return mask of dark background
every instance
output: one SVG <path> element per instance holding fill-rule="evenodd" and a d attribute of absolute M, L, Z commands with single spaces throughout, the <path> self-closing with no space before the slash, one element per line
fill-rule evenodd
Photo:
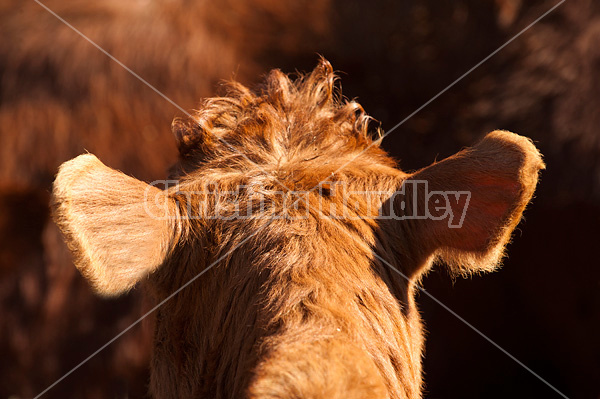
<path fill-rule="evenodd" d="M 408 172 L 467 147 L 492 129 L 507 129 L 533 138 L 548 164 L 533 201 L 508 248 L 508 258 L 499 272 L 453 281 L 441 267 L 424 280 L 425 289 L 570 398 L 600 398 L 600 263 L 597 256 L 600 236 L 600 4 L 591 0 L 569 0 L 389 135 L 382 144 Z M 177 156 L 170 121 L 182 113 L 33 1 L 3 0 L 0 5 L 0 397 L 33 397 L 137 319 L 150 306 L 137 289 L 123 298 L 107 300 L 95 297 L 76 271 L 49 214 L 48 203 L 52 180 L 60 164 L 88 149 L 108 165 L 145 180 L 162 179 Z M 329 0 L 282 2 L 274 0 L 228 1 L 105 1 L 97 2 L 48 0 L 45 4 L 184 109 L 196 109 L 202 97 L 214 95 L 223 79 L 235 78 L 252 86 L 272 67 L 288 72 L 312 70 L 320 53 L 339 71 L 345 97 L 357 99 L 387 131 L 552 7 L 557 1 L 373 1 Z M 418 299 L 428 332 L 425 361 L 426 398 L 560 398 L 558 394 L 422 293 Z M 145 398 L 152 331 L 152 317 L 143 321 L 48 392 L 44 397 Z"/>

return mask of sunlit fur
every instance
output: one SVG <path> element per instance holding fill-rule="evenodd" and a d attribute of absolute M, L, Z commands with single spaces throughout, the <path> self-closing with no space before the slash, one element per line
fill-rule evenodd
<path fill-rule="evenodd" d="M 191 119 L 174 121 L 181 157 L 170 176 L 181 183 L 167 190 L 169 213 L 177 216 L 177 224 L 167 221 L 154 226 L 157 235 L 171 228 L 170 246 L 156 259 L 139 259 L 148 264 L 163 263 L 147 280 L 146 288 L 160 301 L 191 280 L 197 278 L 158 309 L 150 389 L 155 398 L 203 397 L 230 398 L 421 398 L 421 366 L 423 335 L 414 295 L 420 279 L 436 260 L 449 263 L 455 274 L 492 269 L 499 264 L 505 246 L 536 186 L 538 173 L 543 166 L 540 155 L 529 140 L 508 132 L 494 131 L 475 146 L 410 175 L 395 168 L 395 163 L 378 145 L 379 133 L 369 133 L 369 119 L 357 103 L 345 101 L 335 89 L 331 65 L 323 59 L 313 72 L 293 80 L 279 71 L 273 71 L 256 92 L 232 82 L 223 97 L 208 99 Z M 450 229 L 444 221 L 359 218 L 330 218 L 332 210 L 356 216 L 387 214 L 396 206 L 393 195 L 411 180 L 428 180 L 430 190 L 469 190 L 472 199 L 462 229 Z M 103 214 L 104 204 L 73 200 L 70 196 L 86 196 L 86 176 L 77 181 L 78 192 L 69 191 L 60 171 L 54 190 L 58 219 L 64 231 L 92 229 L 75 225 L 89 223 L 109 228 L 122 219 L 146 229 L 149 224 L 129 216 L 128 212 Z M 72 246 L 78 248 L 102 247 L 101 252 L 125 251 L 141 244 L 123 235 L 119 244 L 69 234 L 67 240 L 89 240 Z M 66 202 L 84 207 L 92 215 L 96 206 L 100 217 L 75 220 L 62 210 Z M 251 209 L 257 196 L 264 199 L 264 207 L 244 218 L 232 217 L 235 206 Z M 340 186 L 352 192 L 377 191 L 385 194 L 375 198 L 353 193 L 350 207 Z M 289 200 L 297 205 L 286 214 L 303 218 L 279 217 Z M 131 183 L 115 176 L 115 189 Z M 107 175 L 104 185 L 114 181 Z M 120 268 L 118 263 L 103 266 Z"/>

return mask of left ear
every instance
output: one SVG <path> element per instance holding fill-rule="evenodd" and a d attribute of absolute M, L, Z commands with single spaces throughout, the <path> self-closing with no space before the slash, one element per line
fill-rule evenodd
<path fill-rule="evenodd" d="M 545 167 L 539 152 L 529 139 L 506 131 L 493 131 L 477 144 L 415 173 L 402 182 L 402 205 L 395 198 L 394 209 L 403 209 L 403 220 L 399 221 L 404 231 L 404 235 L 413 242 L 421 258 L 436 256 L 449 265 L 453 271 L 461 273 L 490 270 L 500 263 L 504 249 L 510 238 L 511 233 L 520 221 L 523 211 L 533 195 L 538 179 L 538 172 Z"/>
<path fill-rule="evenodd" d="M 54 219 L 63 233 L 75 259 L 75 265 L 98 293 L 107 296 L 114 296 L 130 289 L 139 281 L 161 265 L 177 240 L 179 231 L 179 221 L 176 202 L 161 190 L 106 166 L 91 154 L 85 154 L 64 163 L 60 168 L 53 187 Z"/>

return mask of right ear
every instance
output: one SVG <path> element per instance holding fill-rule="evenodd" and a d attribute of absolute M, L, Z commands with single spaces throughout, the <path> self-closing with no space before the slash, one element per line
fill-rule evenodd
<path fill-rule="evenodd" d="M 420 170 L 402 182 L 403 196 L 396 197 L 407 201 L 395 203 L 395 209 L 401 210 L 405 219 L 402 223 L 406 238 L 410 239 L 420 258 L 434 256 L 449 265 L 452 271 L 462 274 L 493 270 L 502 260 L 504 249 L 521 218 L 524 209 L 532 197 L 537 184 L 539 171 L 545 167 L 540 154 L 530 139 L 505 131 L 493 131 L 477 144 L 441 161 Z"/>
<path fill-rule="evenodd" d="M 75 259 L 75 265 L 99 294 L 109 296 L 117 295 L 132 288 L 140 280 L 154 271 L 164 262 L 179 234 L 178 209 L 176 202 L 161 190 L 106 166 L 91 154 L 85 154 L 64 163 L 60 168 L 53 186 L 53 218 L 63 233 Z"/>

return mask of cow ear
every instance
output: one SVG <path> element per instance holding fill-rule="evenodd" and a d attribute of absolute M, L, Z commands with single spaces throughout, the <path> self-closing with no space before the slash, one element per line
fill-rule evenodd
<path fill-rule="evenodd" d="M 415 173 L 402 183 L 402 205 L 395 202 L 394 207 L 403 209 L 403 226 L 407 235 L 417 242 L 421 257 L 434 256 L 448 264 L 454 272 L 465 274 L 477 271 L 488 271 L 496 267 L 502 259 L 504 250 L 512 232 L 520 221 L 524 209 L 532 197 L 538 180 L 538 172 L 545 167 L 540 154 L 530 139 L 505 131 L 493 131 L 477 144 Z"/>
<path fill-rule="evenodd" d="M 74 255 L 76 266 L 99 294 L 109 296 L 117 295 L 132 288 L 137 282 L 155 270 L 163 263 L 178 235 L 178 213 L 176 203 L 164 191 L 105 166 L 94 155 L 86 154 L 64 163 L 60 168 L 53 187 L 53 217 L 63 233 L 70 249 Z"/>

